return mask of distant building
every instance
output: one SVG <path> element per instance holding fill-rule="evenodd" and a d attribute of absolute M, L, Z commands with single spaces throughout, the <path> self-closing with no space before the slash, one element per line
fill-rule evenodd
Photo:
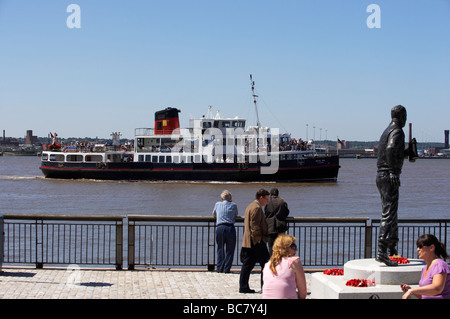
<path fill-rule="evenodd" d="M 449 130 L 444 130 L 444 147 L 445 149 L 449 149 Z"/>
<path fill-rule="evenodd" d="M 340 150 L 349 149 L 350 147 L 350 142 L 348 142 L 344 140 L 339 140 L 338 138 L 338 149 Z"/>
<path fill-rule="evenodd" d="M 30 145 L 36 144 L 38 140 L 37 136 L 33 136 L 33 131 L 31 130 L 27 130 L 26 138 L 25 143 L 25 144 Z"/>
<path fill-rule="evenodd" d="M 19 141 L 16 139 L 6 138 L 6 134 L 4 129 L 3 132 L 3 137 L 0 141 L 0 146 L 17 146 L 19 145 Z"/>
<path fill-rule="evenodd" d="M 442 147 L 429 148 L 428 153 L 433 155 L 434 156 L 439 156 L 439 157 L 443 156 L 448 157 L 450 156 L 449 141 L 449 130 L 444 130 L 444 145 L 443 149 Z"/>

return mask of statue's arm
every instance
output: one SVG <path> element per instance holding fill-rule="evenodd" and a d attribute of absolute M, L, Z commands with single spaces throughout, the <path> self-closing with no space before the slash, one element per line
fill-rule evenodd
<path fill-rule="evenodd" d="M 394 130 L 389 136 L 386 151 L 386 158 L 389 169 L 391 183 L 395 184 L 399 186 L 400 185 L 400 181 L 399 177 L 401 172 L 402 163 L 405 156 L 405 149 L 404 134 L 402 130 Z"/>

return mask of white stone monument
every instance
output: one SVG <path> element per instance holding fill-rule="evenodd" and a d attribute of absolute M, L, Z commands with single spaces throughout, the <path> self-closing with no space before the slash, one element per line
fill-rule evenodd
<path fill-rule="evenodd" d="M 338 276 L 326 275 L 321 272 L 314 273 L 311 278 L 311 299 L 367 299 L 371 298 L 380 299 L 401 299 L 403 292 L 400 287 L 401 284 L 407 284 L 413 287 L 418 286 L 424 261 L 417 259 L 410 259 L 408 264 L 400 264 L 394 267 L 388 266 L 373 259 L 360 259 L 347 262 L 344 266 L 344 276 Z M 347 281 L 352 279 L 362 279 L 374 281 L 375 285 L 367 287 L 354 287 L 346 286 Z"/>

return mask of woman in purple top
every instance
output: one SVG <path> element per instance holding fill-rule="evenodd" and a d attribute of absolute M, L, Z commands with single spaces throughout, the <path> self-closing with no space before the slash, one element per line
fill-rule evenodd
<path fill-rule="evenodd" d="M 412 288 L 408 285 L 401 285 L 402 289 L 405 293 L 402 298 L 407 300 L 413 293 L 417 298 L 426 299 L 450 299 L 450 269 L 448 264 L 443 260 L 449 257 L 448 256 L 444 244 L 440 243 L 438 239 L 433 235 L 427 234 L 419 237 L 417 241 L 417 250 L 419 258 L 424 260 L 426 264 L 422 270 L 421 278 L 419 283 L 419 287 Z"/>

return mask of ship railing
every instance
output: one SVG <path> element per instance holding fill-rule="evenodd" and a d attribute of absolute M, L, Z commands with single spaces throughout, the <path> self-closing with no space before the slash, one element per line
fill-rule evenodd
<path fill-rule="evenodd" d="M 95 266 L 114 265 L 116 269 L 141 267 L 150 268 L 162 267 L 173 268 L 197 268 L 206 267 L 211 270 L 215 268 L 216 254 L 216 219 L 209 216 L 180 216 L 130 215 L 124 216 L 110 215 L 64 215 L 6 214 L 0 219 L 4 225 L 4 264 L 34 264 L 40 269 L 44 264 L 65 265 L 91 265 Z M 287 233 L 296 237 L 299 255 L 304 266 L 310 268 L 341 267 L 349 260 L 376 257 L 379 220 L 362 217 L 289 217 Z M 398 253 L 404 257 L 411 259 L 417 258 L 415 242 L 420 235 L 426 233 L 435 234 L 448 248 L 450 244 L 450 219 L 399 219 L 399 234 Z M 240 254 L 244 230 L 243 217 L 237 217 L 235 226 L 236 230 L 236 245 L 233 260 L 233 267 L 241 267 Z"/>
<path fill-rule="evenodd" d="M 154 128 L 136 128 L 135 131 L 135 136 L 150 136 L 154 135 Z"/>
<path fill-rule="evenodd" d="M 55 153 L 59 154 L 64 153 L 64 154 L 79 153 L 94 153 L 115 152 L 124 152 L 125 150 L 123 146 L 121 145 L 108 145 L 104 146 L 99 146 L 91 147 L 87 148 L 83 147 L 68 148 L 62 147 L 61 149 L 53 150 L 47 150 L 43 151 L 43 153 L 50 154 Z"/>

